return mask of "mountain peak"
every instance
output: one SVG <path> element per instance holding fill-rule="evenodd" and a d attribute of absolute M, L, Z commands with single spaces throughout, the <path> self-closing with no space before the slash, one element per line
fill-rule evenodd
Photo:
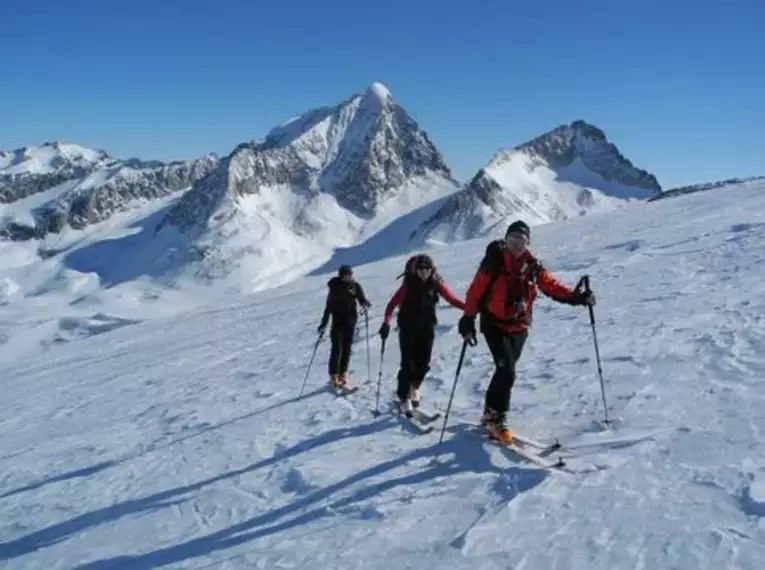
<path fill-rule="evenodd" d="M 580 119 L 566 125 L 561 125 L 531 140 L 514 147 L 513 151 L 522 151 L 536 159 L 540 159 L 556 170 L 568 167 L 578 160 L 590 171 L 607 180 L 613 180 L 627 186 L 644 189 L 655 194 L 661 193 L 661 187 L 655 176 L 644 170 L 635 167 L 629 160 L 624 157 L 616 146 L 608 140 L 603 130 L 596 126 Z M 498 160 L 492 162 L 501 162 L 513 153 L 506 151 L 497 155 Z"/>
<path fill-rule="evenodd" d="M 365 96 L 374 98 L 378 100 L 382 103 L 386 102 L 392 98 L 390 93 L 387 87 L 383 84 L 379 82 L 374 82 L 368 86 L 365 92 Z"/>
<path fill-rule="evenodd" d="M 416 178 L 434 175 L 451 181 L 451 173 L 439 151 L 420 127 L 391 96 L 383 83 L 375 82 L 345 100 L 330 106 L 322 106 L 303 113 L 274 128 L 261 140 L 240 144 L 219 167 L 227 173 L 212 178 L 192 191 L 184 200 L 191 203 L 199 193 L 201 204 L 218 204 L 222 196 L 228 193 L 237 198 L 255 194 L 267 194 L 278 186 L 291 187 L 297 196 L 308 196 L 308 206 L 316 199 L 331 200 L 353 215 L 365 219 L 372 218 L 382 203 L 397 195 L 402 187 Z M 186 226 L 187 211 L 199 211 L 203 217 L 211 213 L 208 208 L 190 208 L 180 204 L 176 211 L 184 213 L 180 217 L 171 212 L 169 218 L 182 220 L 178 225 Z"/>
<path fill-rule="evenodd" d="M 583 120 L 578 120 L 558 127 L 520 145 L 499 150 L 462 190 L 445 201 L 440 210 L 422 225 L 416 235 L 420 237 L 448 241 L 473 238 L 490 231 L 510 216 L 522 217 L 530 223 L 541 223 L 578 216 L 590 212 L 616 208 L 630 200 L 651 198 L 662 191 L 655 176 L 632 165 L 608 139 L 601 129 Z"/>
<path fill-rule="evenodd" d="M 249 259 L 242 267 L 262 267 L 264 272 L 281 271 L 283 267 L 303 264 L 336 248 L 355 245 L 399 216 L 406 216 L 432 200 L 454 192 L 457 186 L 443 157 L 424 131 L 402 106 L 392 99 L 386 87 L 380 83 L 373 83 L 338 103 L 309 110 L 272 129 L 262 140 L 240 144 L 219 165 L 215 172 L 197 183 L 169 211 L 156 229 L 175 228 L 192 240 L 188 247 L 191 259 L 200 261 L 203 273 L 209 270 L 217 275 L 235 269 L 243 259 Z M 282 253 L 292 247 L 295 255 L 287 258 Z"/>

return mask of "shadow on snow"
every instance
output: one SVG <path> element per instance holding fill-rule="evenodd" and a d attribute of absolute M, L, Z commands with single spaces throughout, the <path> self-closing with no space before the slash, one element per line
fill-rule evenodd
<path fill-rule="evenodd" d="M 439 452 L 440 461 L 432 460 L 437 444 L 422 448 L 366 468 L 335 483 L 308 493 L 291 502 L 213 533 L 139 555 L 125 555 L 91 562 L 80 566 L 79 570 L 155 568 L 210 554 L 311 523 L 332 515 L 333 511 L 350 507 L 399 487 L 415 486 L 436 478 L 462 473 L 500 472 L 511 483 L 494 487 L 505 502 L 541 483 L 548 474 L 542 470 L 522 467 L 498 468 L 492 464 L 490 454 L 483 446 L 468 442 L 461 435 L 465 428 L 457 425 L 451 429 L 457 436 L 445 441 Z M 334 429 L 306 440 L 259 462 L 209 478 L 86 513 L 0 545 L 0 560 L 18 557 L 58 543 L 77 533 L 127 516 L 154 511 L 193 499 L 193 493 L 210 485 L 261 469 L 345 438 L 363 437 L 387 429 L 395 420 L 389 417 L 356 427 Z M 421 466 L 412 466 L 399 476 L 394 476 L 393 472 L 414 462 L 428 458 L 432 459 Z"/>

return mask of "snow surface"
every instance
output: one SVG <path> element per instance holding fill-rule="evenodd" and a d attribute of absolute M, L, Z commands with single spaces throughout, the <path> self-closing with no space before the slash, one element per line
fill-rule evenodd
<path fill-rule="evenodd" d="M 407 251 L 413 247 L 409 240 L 412 233 L 425 218 L 433 213 L 440 200 L 457 190 L 452 182 L 436 174 L 411 178 L 380 206 L 372 218 L 364 218 L 342 207 L 331 194 L 294 191 L 289 185 L 260 186 L 258 193 L 236 198 L 227 195 L 200 237 L 194 237 L 194 246 L 207 251 L 205 260 L 198 262 L 191 271 L 226 280 L 230 287 L 252 292 L 284 284 L 313 271 L 322 272 L 332 271 L 344 263 L 364 263 Z M 187 247 L 189 240 L 180 235 L 173 239 L 179 248 Z"/>
<path fill-rule="evenodd" d="M 59 344 L 101 333 L 123 325 L 173 314 L 199 306 L 214 298 L 227 295 L 225 289 L 214 291 L 196 284 L 190 279 L 178 279 L 171 271 L 174 251 L 166 242 L 153 236 L 157 220 L 178 196 L 141 204 L 113 216 L 108 220 L 77 231 L 67 227 L 59 234 L 49 234 L 44 240 L 0 241 L 0 362 L 16 359 Z M 112 327 L 100 326 L 105 322 L 112 323 Z"/>
<path fill-rule="evenodd" d="M 391 255 L 411 251 L 410 234 L 456 187 L 438 175 L 413 178 L 379 208 L 377 215 L 367 221 L 340 207 L 332 196 L 291 193 L 277 187 L 264 187 L 260 192 L 235 201 L 229 197 L 211 222 L 205 236 L 193 245 L 206 253 L 204 261 L 189 261 L 189 237 L 173 231 L 154 232 L 161 220 L 182 194 L 145 202 L 137 201 L 129 210 L 112 216 L 107 220 L 78 231 L 68 227 L 39 241 L 9 242 L 0 240 L 0 362 L 96 334 L 139 321 L 168 316 L 244 291 L 249 293 L 283 285 L 308 274 L 323 275 L 346 263 L 354 265 L 380 260 Z M 1 213 L 18 218 L 41 201 L 87 185 L 105 169 L 78 183 L 71 182 L 11 204 Z M 296 221 L 303 226 L 301 234 L 294 231 Z M 123 168 L 116 175 L 130 174 L 131 170 Z"/>
<path fill-rule="evenodd" d="M 606 430 L 587 311 L 540 299 L 513 397 L 512 426 L 530 437 L 560 439 L 577 474 L 546 472 L 482 442 L 468 428 L 478 419 L 491 365 L 485 341 L 467 351 L 442 448 L 437 433 L 417 436 L 391 416 L 372 417 L 381 343 L 375 332 L 404 258 L 392 258 L 355 269 L 373 303 L 368 338 L 362 321 L 350 371 L 362 389 L 349 399 L 337 399 L 325 391 L 327 343 L 321 343 L 302 400 L 297 397 L 308 367 L 326 291 L 326 275 L 311 277 L 249 296 L 234 296 L 179 314 L 118 327 L 106 333 L 5 359 L 0 365 L 4 412 L 0 417 L 0 560 L 4 569 L 297 568 L 370 569 L 410 568 L 493 569 L 731 568 L 758 570 L 765 559 L 765 288 L 765 186 L 749 187 L 679 197 L 537 227 L 533 251 L 568 284 L 589 273 L 598 298 L 595 316 L 612 426 Z M 431 372 L 422 390 L 426 407 L 444 409 L 449 397 L 461 344 L 456 328 L 459 311 L 441 310 Z M 447 283 L 462 297 L 483 250 L 485 239 L 431 250 Z M 382 402 L 387 402 L 393 390 L 399 343 L 391 336 L 382 371 Z M 74 325 L 109 328 L 109 318 Z M 371 385 L 367 368 L 366 339 L 371 350 Z"/>

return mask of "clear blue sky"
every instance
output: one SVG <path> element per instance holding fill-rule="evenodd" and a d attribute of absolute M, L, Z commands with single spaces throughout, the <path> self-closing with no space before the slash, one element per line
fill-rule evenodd
<path fill-rule="evenodd" d="M 224 156 L 242 141 L 261 137 L 273 126 L 307 109 L 341 101 L 375 81 L 382 82 L 438 144 L 459 180 L 469 178 L 499 148 L 518 144 L 560 124 L 581 118 L 600 126 L 634 164 L 654 172 L 664 186 L 765 173 L 765 0 L 544 0 L 388 0 L 384 2 L 351 0 L 130 0 L 40 0 L 4 4 L 0 40 L 0 149 L 63 139 L 106 150 L 114 155 L 164 159 L 188 158 L 212 151 Z"/>

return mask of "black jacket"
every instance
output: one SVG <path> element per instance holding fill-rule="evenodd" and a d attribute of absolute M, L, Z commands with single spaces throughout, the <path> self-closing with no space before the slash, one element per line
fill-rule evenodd
<path fill-rule="evenodd" d="M 324 312 L 320 327 L 325 328 L 331 315 L 333 320 L 332 327 L 343 326 L 355 326 L 358 317 L 357 308 L 357 303 L 366 308 L 371 306 L 360 284 L 354 281 L 346 282 L 339 277 L 335 276 L 327 282 L 329 290 L 326 301 Z"/>
<path fill-rule="evenodd" d="M 406 292 L 399 308 L 397 321 L 400 328 L 433 328 L 437 323 L 436 308 L 439 301 L 439 283 L 433 279 L 422 280 L 415 278 L 405 280 Z"/>

